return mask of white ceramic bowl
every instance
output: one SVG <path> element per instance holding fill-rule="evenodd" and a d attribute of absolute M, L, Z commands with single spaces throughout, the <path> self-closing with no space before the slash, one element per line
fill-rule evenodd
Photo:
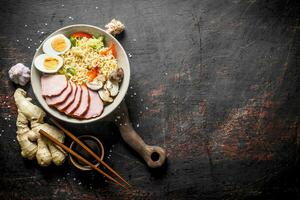
<path fill-rule="evenodd" d="M 33 62 L 37 56 L 43 53 L 42 48 L 43 45 L 46 40 L 51 37 L 58 34 L 63 34 L 68 36 L 72 33 L 80 31 L 81 32 L 86 32 L 96 36 L 100 35 L 104 35 L 106 42 L 114 42 L 116 46 L 118 66 L 123 68 L 124 72 L 124 77 L 122 82 L 120 86 L 119 92 L 118 94 L 112 103 L 104 107 L 103 113 L 98 117 L 85 120 L 82 120 L 70 117 L 58 111 L 54 108 L 48 106 L 45 101 L 41 94 L 41 85 L 40 78 L 42 74 L 41 72 L 37 70 L 32 61 L 31 70 L 31 84 L 35 95 L 37 99 L 44 109 L 50 114 L 56 118 L 66 122 L 79 124 L 82 123 L 88 123 L 97 121 L 104 118 L 114 111 L 122 101 L 127 91 L 129 85 L 130 75 L 130 66 L 127 55 L 125 51 L 119 42 L 111 35 L 106 32 L 102 29 L 98 27 L 90 25 L 82 24 L 75 24 L 77 25 L 72 25 L 64 27 L 54 32 L 46 38 L 37 50 L 34 56 Z"/>

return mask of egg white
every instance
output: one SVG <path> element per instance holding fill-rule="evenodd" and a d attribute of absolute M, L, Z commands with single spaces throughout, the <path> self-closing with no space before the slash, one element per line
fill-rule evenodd
<path fill-rule="evenodd" d="M 59 34 L 57 35 L 56 35 L 48 39 L 47 39 L 43 45 L 43 50 L 45 54 L 52 55 L 59 55 L 64 53 L 71 48 L 71 43 L 69 39 L 64 35 L 63 34 Z M 63 37 L 66 43 L 66 49 L 64 51 L 60 52 L 57 51 L 53 49 L 51 44 L 53 40 L 54 39 L 58 37 Z"/>
<path fill-rule="evenodd" d="M 37 56 L 34 61 L 34 64 L 37 69 L 42 72 L 47 73 L 56 73 L 63 65 L 63 58 L 59 56 L 56 55 L 52 55 L 42 54 L 38 56 Z M 58 65 L 56 69 L 50 70 L 49 70 L 44 67 L 44 62 L 46 58 L 49 58 L 47 57 L 52 57 L 58 60 Z"/>

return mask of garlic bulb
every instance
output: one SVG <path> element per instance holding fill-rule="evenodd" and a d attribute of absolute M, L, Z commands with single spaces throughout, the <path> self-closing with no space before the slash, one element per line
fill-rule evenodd
<path fill-rule="evenodd" d="M 13 82 L 22 86 L 25 86 L 28 82 L 30 79 L 30 69 L 23 64 L 21 63 L 19 63 L 13 66 L 12 66 L 8 73 L 9 73 L 9 77 Z"/>
<path fill-rule="evenodd" d="M 125 27 L 123 23 L 115 19 L 112 19 L 111 22 L 106 25 L 105 26 L 107 32 L 113 35 L 117 35 L 124 31 Z"/>

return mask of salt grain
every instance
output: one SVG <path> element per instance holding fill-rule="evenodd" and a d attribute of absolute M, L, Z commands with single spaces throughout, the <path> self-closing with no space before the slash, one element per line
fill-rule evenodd
<path fill-rule="evenodd" d="M 49 24 L 45 23 L 45 27 L 46 26 Z"/>
<path fill-rule="evenodd" d="M 137 124 L 136 127 L 139 127 L 141 125 Z"/>
<path fill-rule="evenodd" d="M 64 4 L 60 5 L 63 7 L 64 7 Z"/>
<path fill-rule="evenodd" d="M 29 25 L 26 24 L 23 26 L 27 27 Z"/>
<path fill-rule="evenodd" d="M 146 110 L 150 109 L 146 106 L 146 108 L 145 106 Z"/>
<path fill-rule="evenodd" d="M 131 53 L 128 53 L 129 58 L 133 57 L 132 56 Z"/>
<path fill-rule="evenodd" d="M 9 124 L 9 127 L 11 127 L 11 124 Z"/>
<path fill-rule="evenodd" d="M 15 40 L 18 42 L 19 42 L 19 40 Z"/>
<path fill-rule="evenodd" d="M 26 38 L 26 40 L 29 40 L 29 38 Z"/>
<path fill-rule="evenodd" d="M 98 9 L 97 5 L 95 8 Z"/>
<path fill-rule="evenodd" d="M 43 30 L 41 33 L 42 34 L 44 34 Z"/>
<path fill-rule="evenodd" d="M 76 181 L 76 178 L 73 178 L 74 181 Z"/>
<path fill-rule="evenodd" d="M 29 49 L 32 47 L 28 46 L 28 50 Z"/>
<path fill-rule="evenodd" d="M 141 102 L 143 102 L 143 99 L 141 99 Z"/>

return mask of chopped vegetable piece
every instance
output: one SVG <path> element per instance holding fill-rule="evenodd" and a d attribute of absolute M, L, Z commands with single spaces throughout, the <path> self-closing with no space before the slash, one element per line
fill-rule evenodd
<path fill-rule="evenodd" d="M 105 49 L 100 51 L 100 55 L 107 56 L 110 52 L 114 57 L 115 59 L 117 55 L 115 44 L 112 42 L 111 42 L 109 47 Z"/>
<path fill-rule="evenodd" d="M 73 47 L 77 46 L 77 39 L 73 37 L 71 37 L 69 38 L 72 46 Z"/>
<path fill-rule="evenodd" d="M 89 77 L 89 78 L 90 83 L 92 81 L 96 78 L 99 73 L 99 69 L 100 71 L 99 67 L 95 67 L 92 69 L 87 73 Z"/>
<path fill-rule="evenodd" d="M 76 70 L 73 68 L 67 68 L 66 72 L 74 76 L 75 74 L 76 76 Z"/>
<path fill-rule="evenodd" d="M 76 38 L 81 38 L 85 37 L 88 38 L 92 38 L 92 35 L 84 32 L 77 32 L 73 33 L 69 36 L 74 38 L 78 39 Z"/>
<path fill-rule="evenodd" d="M 103 38 L 101 35 L 99 38 L 94 38 L 94 37 L 89 39 L 86 43 L 86 44 L 94 49 L 100 49 L 104 47 Z"/>
<path fill-rule="evenodd" d="M 65 68 L 61 68 L 58 72 L 60 74 L 66 74 L 66 69 Z"/>

